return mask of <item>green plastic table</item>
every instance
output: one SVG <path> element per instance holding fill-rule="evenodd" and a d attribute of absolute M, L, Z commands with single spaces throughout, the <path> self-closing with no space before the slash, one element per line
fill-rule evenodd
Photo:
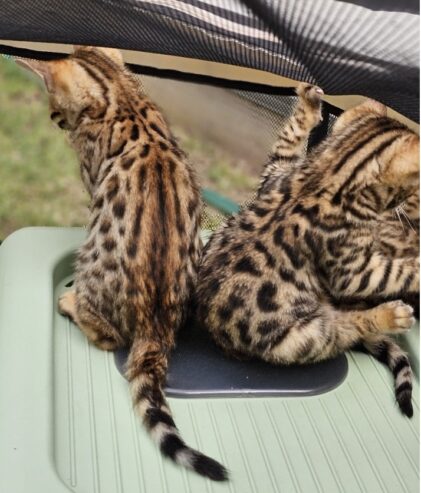
<path fill-rule="evenodd" d="M 112 354 L 102 352 L 88 344 L 81 332 L 57 313 L 57 299 L 71 278 L 74 252 L 84 238 L 85 230 L 76 228 L 26 228 L 13 234 L 0 246 L 0 493 L 183 493 L 203 493 L 347 492 L 391 493 L 419 491 L 419 328 L 415 327 L 402 342 L 409 349 L 417 380 L 414 386 L 414 418 L 410 420 L 401 415 L 394 401 L 392 377 L 387 369 L 367 355 L 356 353 L 348 354 L 349 372 L 344 382 L 334 390 L 318 396 L 281 398 L 277 397 L 169 399 L 182 435 L 188 443 L 224 463 L 230 469 L 231 481 L 224 484 L 213 483 L 173 465 L 162 457 L 133 413 L 127 383 L 117 371 Z"/>

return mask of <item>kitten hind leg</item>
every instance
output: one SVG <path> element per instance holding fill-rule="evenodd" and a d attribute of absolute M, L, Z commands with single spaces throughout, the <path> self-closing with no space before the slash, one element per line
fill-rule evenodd
<path fill-rule="evenodd" d="M 273 334 L 273 341 L 281 340 L 279 344 L 268 344 L 267 349 L 262 356 L 266 360 L 276 363 L 298 363 L 303 364 L 328 359 L 346 351 L 370 337 L 388 334 L 397 334 L 408 330 L 414 322 L 412 308 L 400 301 L 394 301 L 381 304 L 373 308 L 364 310 L 344 311 L 337 310 L 328 305 L 322 305 L 316 316 L 304 324 L 299 319 L 296 326 L 289 329 L 287 336 L 283 326 L 279 335 Z"/>
<path fill-rule="evenodd" d="M 94 311 L 91 305 L 83 300 L 76 300 L 76 291 L 68 291 L 61 296 L 59 300 L 59 310 L 61 314 L 70 318 L 96 347 L 103 350 L 112 351 L 125 346 L 125 342 L 117 330 L 102 316 Z"/>

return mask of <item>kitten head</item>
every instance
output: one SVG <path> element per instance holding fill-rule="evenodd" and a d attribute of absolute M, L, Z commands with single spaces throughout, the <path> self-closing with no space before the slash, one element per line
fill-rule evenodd
<path fill-rule="evenodd" d="M 336 201 L 348 191 L 352 194 L 367 187 L 375 188 L 378 196 L 382 202 L 375 205 L 381 209 L 391 207 L 401 202 L 416 191 L 419 186 L 419 136 L 404 125 L 386 115 L 386 106 L 373 100 L 368 100 L 361 104 L 346 111 L 338 118 L 333 127 L 332 132 L 334 146 L 339 145 L 347 159 L 340 167 L 340 171 L 331 175 L 331 184 L 334 190 L 341 190 L 335 194 Z"/>
<path fill-rule="evenodd" d="M 74 53 L 64 59 L 47 61 L 24 59 L 16 59 L 17 63 L 37 74 L 43 81 L 49 95 L 51 117 L 62 129 L 74 130 L 80 121 L 81 116 L 86 114 L 91 118 L 99 118 L 104 115 L 107 107 L 113 102 L 113 85 L 118 84 L 119 79 L 124 73 L 124 63 L 121 54 L 118 50 L 109 48 L 83 47 L 75 47 Z"/>

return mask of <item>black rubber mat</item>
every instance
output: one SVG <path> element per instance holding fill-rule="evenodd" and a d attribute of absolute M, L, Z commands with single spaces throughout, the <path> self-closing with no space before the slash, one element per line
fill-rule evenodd
<path fill-rule="evenodd" d="M 266 396 L 297 396 L 321 394 L 337 387 L 343 382 L 347 374 L 348 366 L 346 357 L 342 355 L 334 359 L 312 365 L 290 366 L 276 366 L 258 360 L 242 361 L 228 358 L 214 343 L 206 332 L 195 329 L 191 331 L 184 330 L 180 335 L 177 346 L 171 358 L 167 381 L 166 393 L 170 396 L 177 397 L 225 397 Z M 122 374 L 129 350 L 124 349 L 115 353 L 116 364 Z"/>

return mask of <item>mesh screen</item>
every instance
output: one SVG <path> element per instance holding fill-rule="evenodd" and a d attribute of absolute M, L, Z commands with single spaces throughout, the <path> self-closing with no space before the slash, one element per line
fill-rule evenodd
<path fill-rule="evenodd" d="M 280 94 L 266 93 L 256 87 L 247 89 L 216 87 L 210 84 L 200 84 L 148 76 L 138 76 L 143 88 L 162 108 L 182 146 L 188 153 L 191 161 L 197 172 L 202 188 L 214 190 L 223 198 L 228 198 L 242 207 L 253 202 L 263 166 L 280 129 L 292 113 L 297 100 L 293 90 L 282 90 Z M 210 204 L 204 204 L 201 228 L 213 231 L 221 224 L 230 212 L 229 207 L 217 198 Z M 318 130 L 319 134 L 310 139 L 314 146 L 328 131 L 339 111 L 327 103 L 324 108 L 324 120 Z"/>
<path fill-rule="evenodd" d="M 219 226 L 223 223 L 227 216 L 227 215 L 217 211 L 209 206 L 205 204 L 202 210 L 201 219 L 200 225 L 202 230 L 214 231 L 218 229 Z"/>

